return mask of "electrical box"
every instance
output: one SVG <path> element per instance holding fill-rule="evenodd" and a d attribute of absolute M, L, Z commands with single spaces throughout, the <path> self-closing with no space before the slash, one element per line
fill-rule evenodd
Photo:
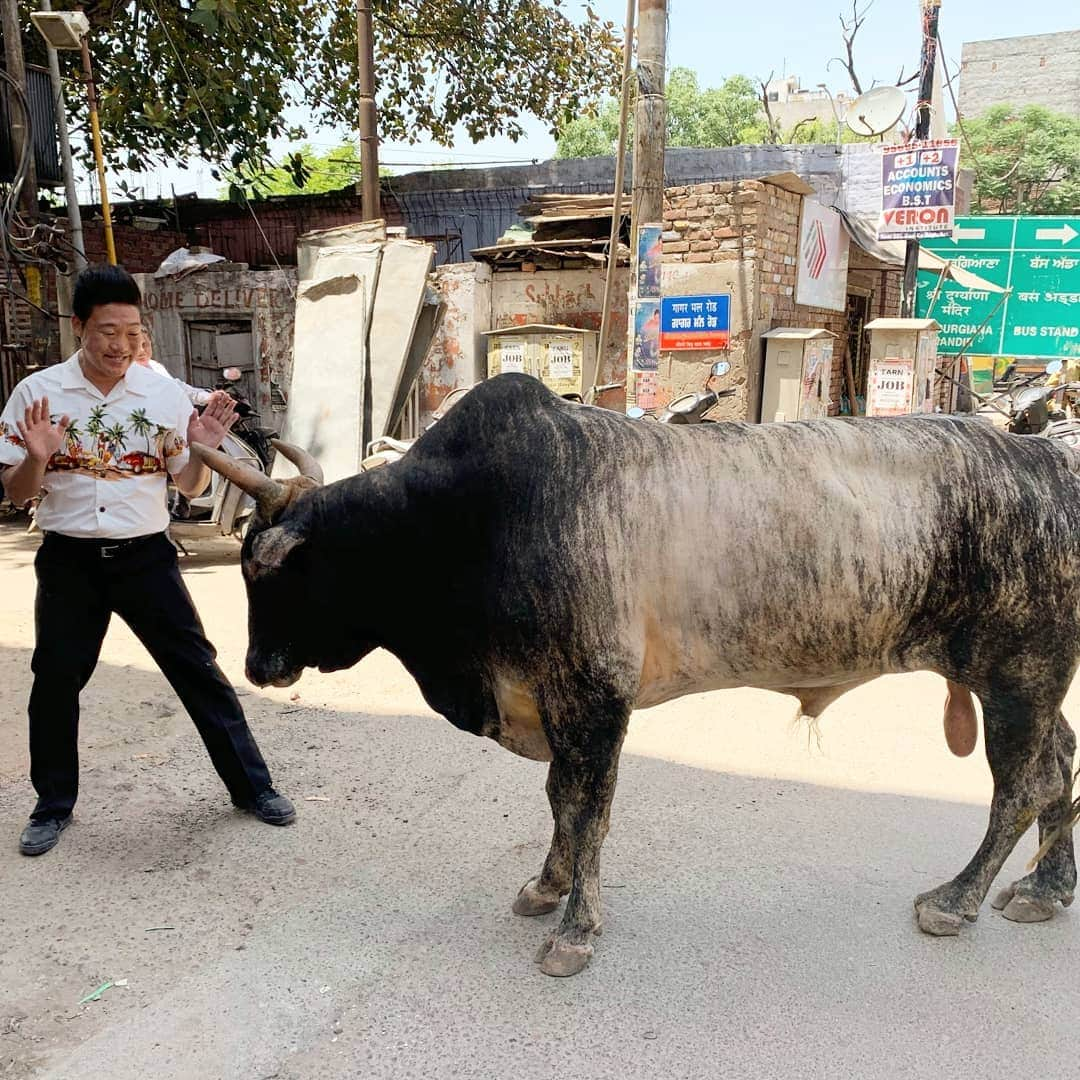
<path fill-rule="evenodd" d="M 762 422 L 820 419 L 829 415 L 834 334 L 826 329 L 778 327 L 761 335 L 766 342 L 766 349 L 761 417 Z"/>
<path fill-rule="evenodd" d="M 559 325 L 529 324 L 485 332 L 487 343 L 487 369 L 489 377 L 510 372 L 525 373 L 539 379 L 551 390 L 559 395 L 574 394 L 582 396 L 596 384 L 598 333 L 591 330 Z"/>
<path fill-rule="evenodd" d="M 865 329 L 870 334 L 869 367 L 866 406 L 866 416 L 890 416 L 932 412 L 934 407 L 934 381 L 937 358 L 939 324 L 934 319 L 879 318 L 866 324 Z"/>

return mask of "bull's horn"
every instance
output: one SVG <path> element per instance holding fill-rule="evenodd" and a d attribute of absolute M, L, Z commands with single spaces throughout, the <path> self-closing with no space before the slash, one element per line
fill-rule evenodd
<path fill-rule="evenodd" d="M 324 477 L 322 469 L 317 460 L 307 451 L 295 445 L 272 439 L 270 444 L 299 470 L 300 474 L 314 481 L 320 486 L 324 484 Z"/>
<path fill-rule="evenodd" d="M 258 470 L 232 458 L 219 450 L 193 443 L 190 449 L 204 464 L 254 498 L 265 516 L 269 517 L 287 501 L 287 494 L 283 485 Z"/>

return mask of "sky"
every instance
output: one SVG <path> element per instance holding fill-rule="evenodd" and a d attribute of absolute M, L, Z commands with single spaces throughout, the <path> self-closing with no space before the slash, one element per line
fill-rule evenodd
<path fill-rule="evenodd" d="M 843 51 L 839 14 L 850 15 L 850 0 L 804 0 L 770 0 L 769 4 L 726 3 L 722 0 L 669 0 L 668 67 L 692 67 L 703 87 L 717 85 L 732 73 L 763 79 L 773 73 L 799 76 L 802 86 L 812 88 L 824 81 L 832 91 L 851 91 L 846 72 L 838 62 L 828 63 Z M 949 72 L 958 72 L 962 42 L 1080 29 L 1080 12 L 1065 0 L 942 0 L 939 28 Z M 865 90 L 874 82 L 895 83 L 902 66 L 910 74 L 917 67 L 920 44 L 918 0 L 874 0 L 855 44 L 856 67 Z M 526 117 L 523 140 L 492 139 L 473 145 L 464 134 L 450 150 L 425 141 L 417 144 L 386 143 L 380 147 L 380 158 L 398 173 L 437 164 L 522 163 L 552 157 L 556 144 L 543 123 Z M 212 197 L 220 190 L 206 166 L 186 169 L 162 169 L 151 175 L 116 174 L 135 186 L 143 185 L 146 197 L 193 192 Z M 592 0 L 592 9 L 621 28 L 626 0 Z M 320 151 L 338 145 L 347 132 L 314 131 L 308 141 Z M 585 7 L 581 0 L 568 0 L 563 8 L 576 18 Z M 297 112 L 289 118 L 304 124 L 304 114 Z M 274 153 L 284 154 L 287 144 L 273 146 Z"/>

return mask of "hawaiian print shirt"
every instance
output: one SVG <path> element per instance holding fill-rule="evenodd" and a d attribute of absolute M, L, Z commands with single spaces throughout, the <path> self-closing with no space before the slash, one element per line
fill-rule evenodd
<path fill-rule="evenodd" d="M 104 395 L 84 377 L 77 353 L 67 361 L 33 373 L 17 385 L 0 417 L 0 466 L 19 465 L 26 453 L 16 424 L 34 400 L 47 397 L 54 422 L 66 413 L 71 419 L 65 445 L 49 460 L 42 497 L 35 515 L 40 529 L 76 537 L 121 539 L 161 532 L 168 528 L 167 475 L 182 471 L 189 458 L 185 435 L 193 406 L 176 382 L 134 364 L 108 395 Z"/>

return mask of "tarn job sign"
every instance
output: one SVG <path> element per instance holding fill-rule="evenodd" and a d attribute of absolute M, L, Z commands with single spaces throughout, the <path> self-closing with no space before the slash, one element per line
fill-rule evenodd
<path fill-rule="evenodd" d="M 725 294 L 662 297 L 661 305 L 660 350 L 686 350 L 725 349 L 729 347 L 730 325 L 730 294 Z"/>
<path fill-rule="evenodd" d="M 934 140 L 882 147 L 882 206 L 877 235 L 878 240 L 908 239 L 951 235 L 954 224 L 955 200 L 955 185 L 958 151 L 958 140 Z"/>

